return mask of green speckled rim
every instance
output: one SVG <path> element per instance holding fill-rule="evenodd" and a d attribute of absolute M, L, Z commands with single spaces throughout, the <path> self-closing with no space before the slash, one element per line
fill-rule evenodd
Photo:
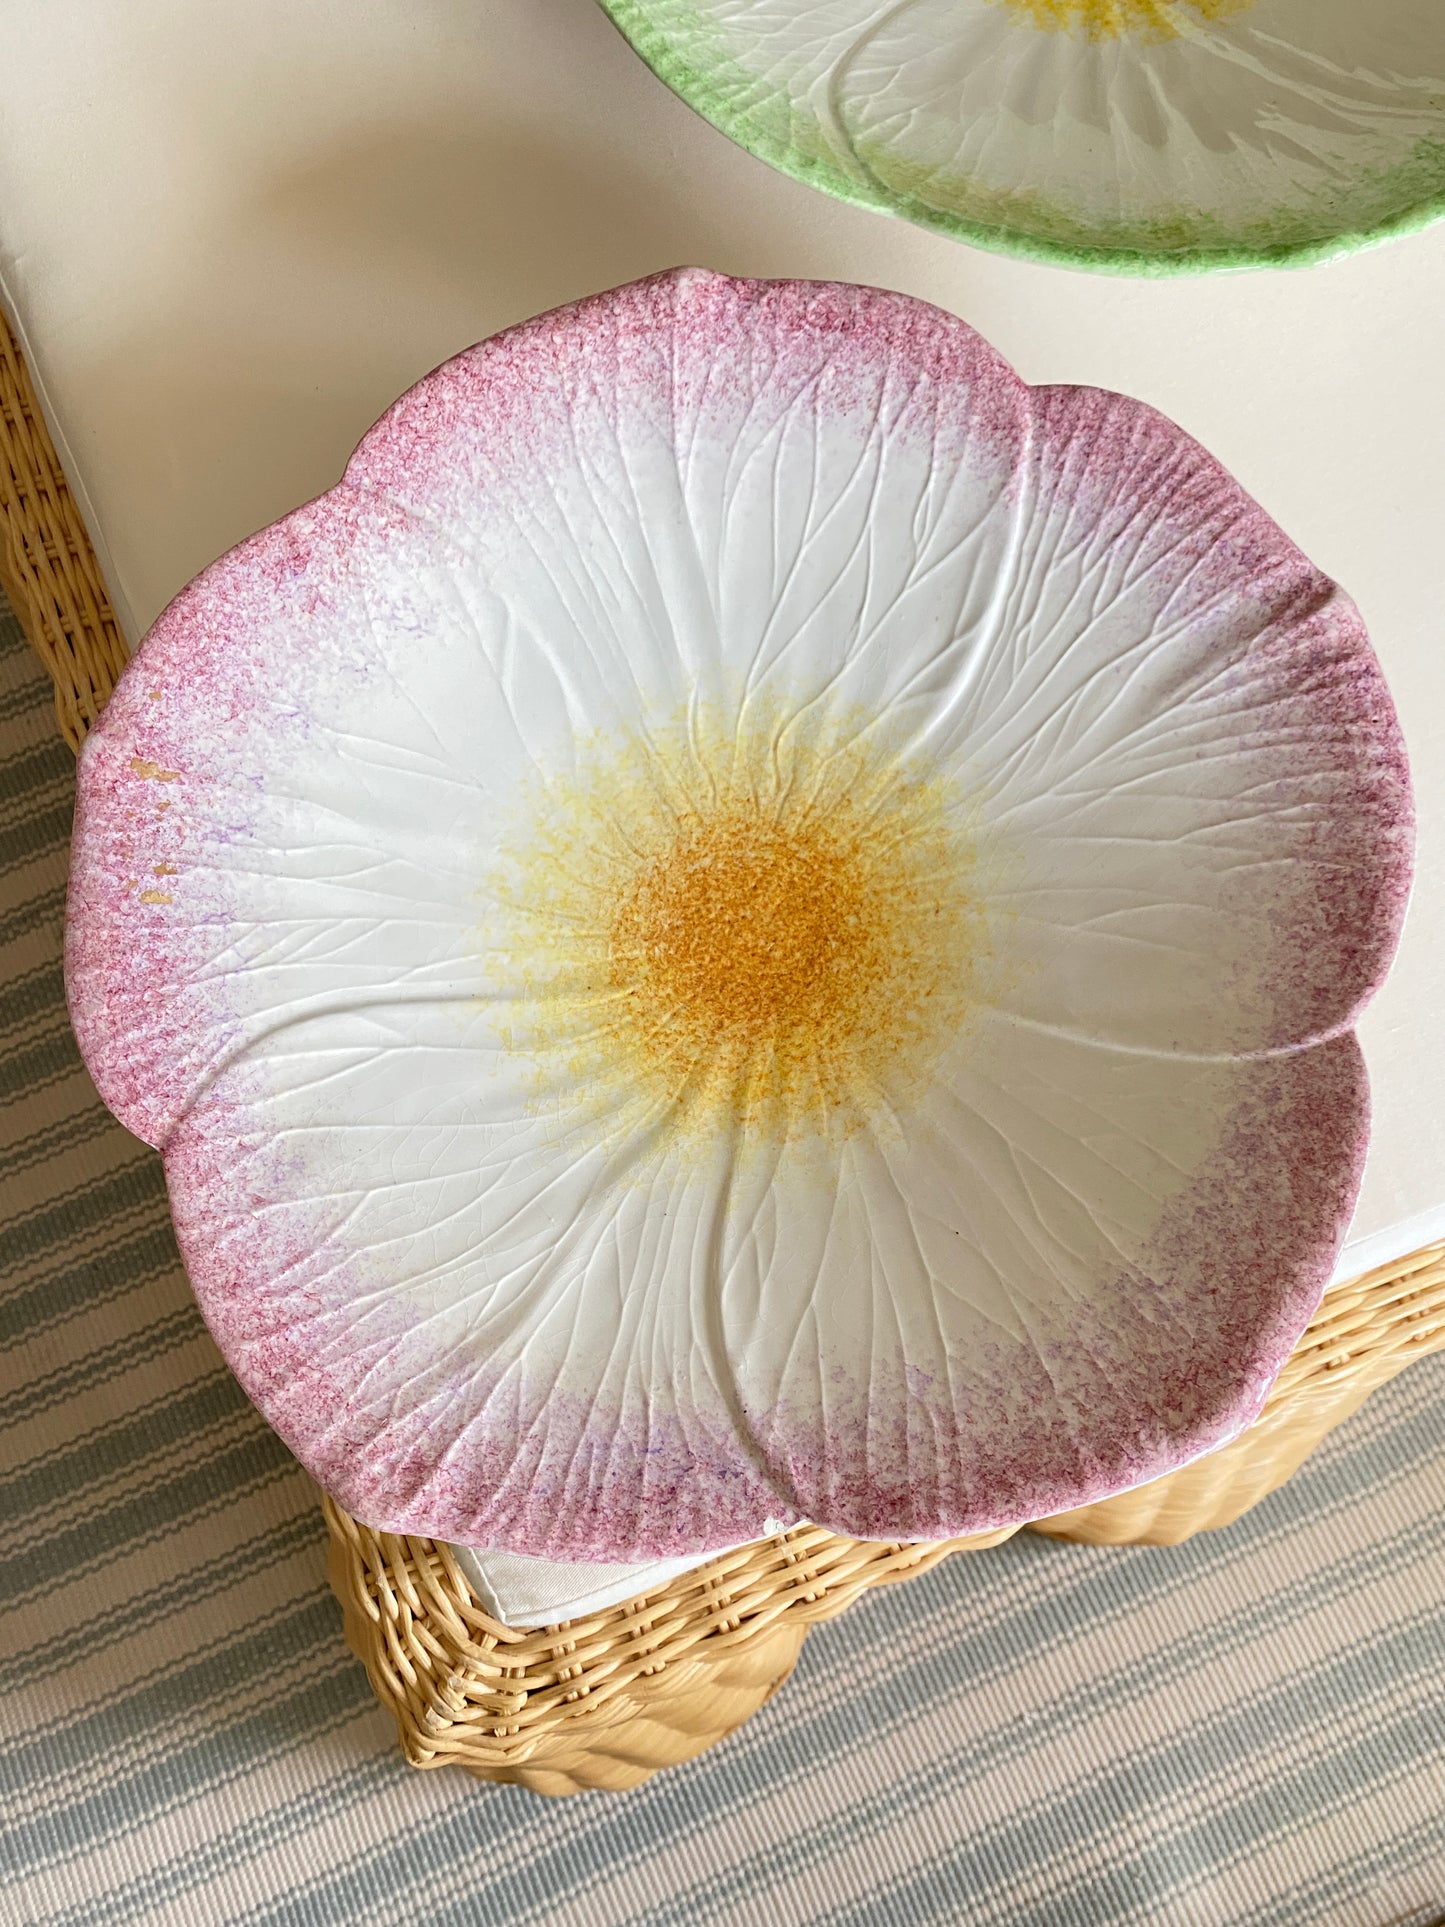
<path fill-rule="evenodd" d="M 1274 267 L 1305 267 L 1332 260 L 1423 229 L 1445 215 L 1445 141 L 1423 143 L 1414 157 L 1377 179 L 1381 189 L 1398 179 L 1403 201 L 1400 210 L 1366 227 L 1346 228 L 1323 237 L 1291 240 L 1269 239 L 1266 232 L 1220 239 L 1219 245 L 1147 246 L 1052 239 L 1006 221 L 986 222 L 933 206 L 914 195 L 867 185 L 848 176 L 828 158 L 810 156 L 735 112 L 718 74 L 688 60 L 654 20 L 649 0 L 598 0 L 609 19 L 653 72 L 698 114 L 748 152 L 795 179 L 847 203 L 898 217 L 988 251 L 1040 264 L 1113 274 L 1156 277 Z"/>

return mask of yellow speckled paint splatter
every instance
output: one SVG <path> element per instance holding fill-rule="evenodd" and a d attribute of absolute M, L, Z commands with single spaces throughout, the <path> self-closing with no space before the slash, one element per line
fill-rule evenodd
<path fill-rule="evenodd" d="M 988 943 L 967 812 L 935 775 L 889 753 L 877 736 L 836 727 L 825 736 L 796 718 L 757 718 L 744 730 L 694 716 L 643 741 L 594 747 L 569 778 L 525 799 L 530 828 L 509 848 L 498 883 L 503 944 L 519 989 L 507 1042 L 534 1062 L 539 1107 L 585 1104 L 600 1125 L 652 1127 L 674 1146 L 715 1144 L 722 1134 L 736 1148 L 838 1138 L 911 1102 L 967 1025 Z"/>
<path fill-rule="evenodd" d="M 1247 9 L 1255 0 L 993 0 L 1042 29 L 1052 31 L 1082 31 L 1089 39 L 1109 39 L 1130 36 L 1156 40 L 1175 38 L 1192 23 L 1218 21 Z"/>

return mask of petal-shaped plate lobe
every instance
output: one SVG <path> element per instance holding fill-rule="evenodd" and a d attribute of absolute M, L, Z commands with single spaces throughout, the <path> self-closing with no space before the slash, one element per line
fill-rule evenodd
<path fill-rule="evenodd" d="M 994 835 L 1023 854 L 996 887 L 997 905 L 1015 919 L 1015 949 L 1029 961 L 999 989 L 1004 1006 L 1034 1021 L 1127 1046 L 1208 1052 L 1282 1048 L 1328 1035 L 1350 1024 L 1384 975 L 1397 943 L 1411 878 L 1414 816 L 1400 727 L 1358 612 L 1206 452 L 1148 406 L 1092 389 L 1038 390 L 1022 533 L 1000 618 L 958 721 L 959 749 L 984 792 Z"/>
<path fill-rule="evenodd" d="M 342 1051 L 293 1033 L 221 1078 L 172 1139 L 166 1160 L 183 1250 L 203 1311 L 245 1385 L 306 1465 L 354 1511 L 391 1529 L 594 1559 L 704 1550 L 757 1532 L 766 1516 L 806 1517 L 861 1537 L 933 1537 L 1041 1516 L 1160 1474 L 1234 1435 L 1249 1420 L 1313 1310 L 1350 1212 L 1365 1144 L 1366 1083 L 1354 1038 L 1267 1058 L 1216 1063 L 1110 1053 L 994 1019 L 963 1074 L 898 1139 L 855 1140 L 829 1182 L 808 1162 L 681 1173 L 669 1159 L 543 1144 L 533 1119 L 476 1118 L 472 1053 L 446 1012 L 408 1013 L 394 1049 L 426 1053 L 427 1081 L 397 1085 L 384 1031 Z"/>

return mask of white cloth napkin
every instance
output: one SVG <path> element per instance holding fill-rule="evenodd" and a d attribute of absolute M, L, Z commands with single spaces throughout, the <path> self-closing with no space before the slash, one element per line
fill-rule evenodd
<path fill-rule="evenodd" d="M 683 1558 L 655 1560 L 636 1564 L 606 1564 L 556 1561 L 487 1547 L 454 1545 L 450 1549 L 485 1610 L 508 1627 L 526 1629 L 576 1619 L 651 1591 L 735 1548 L 727 1547 Z M 784 1529 L 780 1521 L 765 1521 L 765 1537 Z"/>

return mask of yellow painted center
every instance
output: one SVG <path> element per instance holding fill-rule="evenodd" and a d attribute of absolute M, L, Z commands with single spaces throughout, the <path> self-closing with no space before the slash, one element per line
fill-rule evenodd
<path fill-rule="evenodd" d="M 868 1049 L 878 986 L 894 971 L 892 952 L 908 909 L 857 814 L 841 799 L 825 812 L 799 810 L 791 822 L 770 804 L 751 797 L 681 821 L 671 847 L 644 864 L 622 890 L 611 932 L 610 975 L 656 1073 L 680 1087 L 700 1064 L 727 1082 L 766 1081 L 797 1096 L 810 1081 L 841 1097 L 850 1061 Z"/>
<path fill-rule="evenodd" d="M 1041 29 L 1056 31 L 1081 31 L 1090 39 L 1108 39 L 1132 36 L 1155 40 L 1174 38 L 1192 22 L 1221 20 L 1248 8 L 1255 0 L 1001 0 L 1003 5 Z"/>
<path fill-rule="evenodd" d="M 691 715 L 685 724 L 615 750 L 600 746 L 570 778 L 527 802 L 537 821 L 514 849 L 506 888 L 508 951 L 523 989 L 509 1043 L 532 1059 L 543 1109 L 579 1099 L 601 1120 L 659 1125 L 673 1143 L 833 1140 L 915 1099 L 969 1019 L 986 942 L 974 847 L 959 802 L 935 776 L 839 730 L 825 740 L 778 716 L 741 731 Z"/>

